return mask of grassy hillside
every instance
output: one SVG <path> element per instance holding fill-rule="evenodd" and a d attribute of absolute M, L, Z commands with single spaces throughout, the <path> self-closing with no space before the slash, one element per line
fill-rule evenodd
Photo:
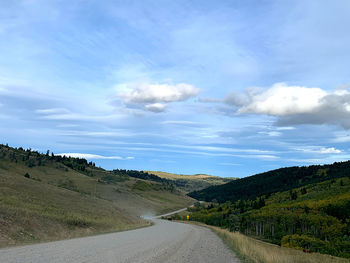
<path fill-rule="evenodd" d="M 239 231 L 243 234 L 286 247 L 307 251 L 324 253 L 342 257 L 350 258 L 350 177 L 348 171 L 349 162 L 337 163 L 332 165 L 305 167 L 301 169 L 297 168 L 283 169 L 266 173 L 267 179 L 266 185 L 273 189 L 273 193 L 268 191 L 269 187 L 262 187 L 263 179 L 261 175 L 251 177 L 247 180 L 241 179 L 239 184 L 244 190 L 249 186 L 255 185 L 246 195 L 242 194 L 241 199 L 237 197 L 235 182 L 227 184 L 226 187 L 233 186 L 229 201 L 219 204 L 211 203 L 205 206 L 199 205 L 191 209 L 191 220 L 203 222 L 207 224 L 228 228 L 232 231 Z M 202 190 L 203 199 L 211 200 L 216 198 L 221 201 L 225 201 L 221 191 L 223 186 Z M 289 185 L 282 184 L 279 192 L 276 187 L 278 180 L 289 182 Z M 304 171 L 302 175 L 298 175 L 296 171 Z M 252 182 L 252 178 L 257 178 L 257 183 Z M 283 177 L 289 177 L 284 181 Z M 294 177 L 295 182 L 290 179 Z M 292 171 L 291 175 L 287 171 Z M 314 171 L 310 173 L 305 171 Z"/>
<path fill-rule="evenodd" d="M 49 154 L 42 154 L 28 150 L 16 149 L 0 144 L 0 246 L 59 239 L 111 231 L 118 231 L 147 225 L 148 223 L 140 218 L 141 215 L 153 215 L 185 207 L 192 203 L 192 199 L 175 189 L 170 189 L 166 184 L 137 179 L 124 174 L 117 175 L 97 167 L 83 159 L 62 157 Z"/>
<path fill-rule="evenodd" d="M 176 174 L 157 171 L 146 171 L 150 174 L 152 174 L 164 179 L 172 181 L 176 186 L 177 188 L 181 189 L 186 192 L 190 192 L 200 190 L 209 187 L 209 186 L 218 185 L 224 184 L 233 180 L 235 179 L 233 178 L 225 178 L 214 176 L 204 174 L 188 175 Z"/>

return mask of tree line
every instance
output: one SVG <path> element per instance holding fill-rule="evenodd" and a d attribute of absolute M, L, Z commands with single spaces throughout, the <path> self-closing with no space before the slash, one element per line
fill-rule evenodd
<path fill-rule="evenodd" d="M 88 162 L 86 159 L 67 156 L 56 155 L 48 149 L 46 154 L 35 151 L 30 148 L 24 150 L 22 147 L 16 148 L 11 147 L 7 145 L 0 144 L 0 159 L 6 159 L 10 161 L 16 163 L 21 162 L 25 165 L 30 168 L 37 166 L 45 166 L 50 162 L 54 162 L 62 164 L 67 167 L 77 171 L 89 173 L 85 168 L 92 167 L 96 167 L 95 162 Z"/>

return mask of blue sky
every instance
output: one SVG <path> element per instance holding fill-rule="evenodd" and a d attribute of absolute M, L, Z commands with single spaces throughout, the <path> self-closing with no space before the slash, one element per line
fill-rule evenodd
<path fill-rule="evenodd" d="M 35 149 L 44 152 L 49 149 L 55 153 L 86 157 L 107 169 L 120 168 L 144 170 L 158 170 L 185 174 L 204 173 L 221 176 L 242 177 L 276 168 L 288 166 L 330 163 L 350 159 L 350 72 L 350 1 L 324 1 L 122 1 L 8 0 L 0 5 L 0 128 L 1 143 Z"/>

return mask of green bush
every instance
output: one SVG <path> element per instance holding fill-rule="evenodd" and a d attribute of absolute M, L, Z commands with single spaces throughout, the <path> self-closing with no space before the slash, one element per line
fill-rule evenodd
<path fill-rule="evenodd" d="M 308 250 L 313 252 L 317 252 L 335 255 L 336 256 L 346 257 L 350 258 L 350 242 L 346 240 L 342 239 L 338 239 L 330 241 L 324 241 L 317 238 L 304 235 L 299 235 L 295 234 L 293 235 L 287 235 L 283 237 L 281 242 L 284 247 L 292 248 L 302 250 Z"/>
<path fill-rule="evenodd" d="M 151 185 L 143 181 L 136 181 L 132 187 L 132 189 L 142 191 L 148 191 L 152 190 L 152 189 Z"/>
<path fill-rule="evenodd" d="M 112 183 L 122 182 L 126 180 L 125 178 L 121 176 L 115 175 L 106 174 L 101 177 L 101 181 L 108 184 L 114 184 Z"/>
<path fill-rule="evenodd" d="M 60 187 L 70 190 L 78 192 L 76 191 L 78 191 L 77 187 L 74 182 L 70 179 L 68 179 L 64 181 L 60 180 L 58 184 L 58 187 Z"/>
<path fill-rule="evenodd" d="M 327 247 L 327 242 L 313 237 L 310 237 L 306 235 L 301 235 L 295 234 L 293 235 L 287 235 L 282 238 L 281 243 L 282 246 L 297 249 L 301 249 L 301 250 L 305 249 L 309 249 L 312 251 L 318 251 L 322 250 Z"/>

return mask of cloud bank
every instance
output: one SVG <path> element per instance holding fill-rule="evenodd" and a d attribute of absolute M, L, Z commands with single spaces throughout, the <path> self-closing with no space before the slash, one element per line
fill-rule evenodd
<path fill-rule="evenodd" d="M 339 125 L 346 129 L 350 129 L 350 92 L 345 89 L 329 92 L 319 88 L 310 88 L 302 86 L 289 86 L 284 83 L 276 83 L 271 88 L 265 89 L 255 88 L 247 90 L 245 94 L 239 93 L 232 93 L 227 96 L 225 100 L 226 104 L 237 106 L 237 114 L 262 114 L 279 117 L 277 121 L 277 125 L 284 126 L 302 124 L 330 124 Z"/>

